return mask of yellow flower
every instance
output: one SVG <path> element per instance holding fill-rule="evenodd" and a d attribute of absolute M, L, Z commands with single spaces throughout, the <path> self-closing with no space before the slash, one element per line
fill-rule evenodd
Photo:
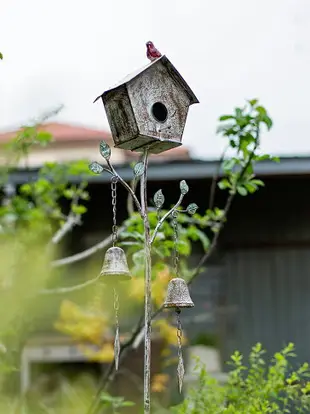
<path fill-rule="evenodd" d="M 164 348 L 161 353 L 162 358 L 163 357 L 167 357 L 171 355 L 171 349 L 169 348 Z"/>
<path fill-rule="evenodd" d="M 158 307 L 162 305 L 165 299 L 167 287 L 170 279 L 171 279 L 171 276 L 168 265 L 162 270 L 158 272 L 157 272 L 155 281 L 153 282 L 152 291 L 152 298 L 154 302 Z"/>
<path fill-rule="evenodd" d="M 79 307 L 79 306 L 68 300 L 64 300 L 61 305 L 60 310 L 60 319 L 66 320 L 75 319 L 79 318 L 81 315 L 81 311 Z"/>
<path fill-rule="evenodd" d="M 154 375 L 151 386 L 152 392 L 156 392 L 159 393 L 165 391 L 167 383 L 169 379 L 169 376 L 166 374 L 157 374 L 155 375 Z"/>
<path fill-rule="evenodd" d="M 105 345 L 104 343 L 100 350 L 96 351 L 95 351 L 90 348 L 86 346 L 80 346 L 80 348 L 83 353 L 88 359 L 92 361 L 103 362 L 109 362 L 113 361 L 114 357 L 114 349 L 111 343 L 106 343 Z"/>
<path fill-rule="evenodd" d="M 145 301 L 144 300 L 144 279 L 142 278 L 133 278 L 130 283 L 131 285 L 129 291 L 130 298 L 131 297 L 137 299 L 141 302 Z"/>
<path fill-rule="evenodd" d="M 102 343 L 102 339 L 108 328 L 108 319 L 105 315 L 86 312 L 77 305 L 67 300 L 62 303 L 60 310 L 60 319 L 53 325 L 56 329 L 70 336 L 75 340 L 87 341 L 99 345 Z"/>
<path fill-rule="evenodd" d="M 157 276 L 159 280 L 163 281 L 168 283 L 171 277 L 170 270 L 168 266 L 165 266 L 165 268 L 157 273 Z"/>

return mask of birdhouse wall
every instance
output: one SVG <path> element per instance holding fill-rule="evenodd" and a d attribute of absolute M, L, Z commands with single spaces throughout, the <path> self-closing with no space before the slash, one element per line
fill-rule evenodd
<path fill-rule="evenodd" d="M 181 145 L 183 131 L 185 126 L 188 110 L 190 103 L 190 98 L 186 92 L 161 62 L 157 62 L 127 84 L 128 92 L 139 132 L 140 136 L 151 137 L 156 139 L 176 141 L 171 143 L 170 147 Z M 155 117 L 153 112 L 154 104 L 158 102 L 166 107 L 167 111 L 167 117 L 165 121 L 160 121 Z M 167 141 L 168 147 L 165 149 L 170 149 Z"/>
<path fill-rule="evenodd" d="M 139 134 L 134 114 L 127 91 L 126 85 L 114 89 L 103 95 L 103 101 L 115 146 L 119 146 L 122 147 L 122 144 L 131 140 Z"/>

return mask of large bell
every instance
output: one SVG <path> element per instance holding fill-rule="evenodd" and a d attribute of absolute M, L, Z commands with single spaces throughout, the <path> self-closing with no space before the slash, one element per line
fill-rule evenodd
<path fill-rule="evenodd" d="M 168 286 L 166 299 L 164 305 L 165 308 L 189 308 L 194 307 L 194 303 L 193 303 L 189 293 L 188 287 L 186 283 L 183 279 L 179 278 L 174 278 L 170 280 Z"/>
<path fill-rule="evenodd" d="M 102 277 L 101 281 L 109 283 L 110 282 L 116 282 L 130 279 L 131 277 L 128 266 L 127 261 L 124 250 L 118 247 L 110 247 L 106 252 L 102 268 L 100 275 Z"/>

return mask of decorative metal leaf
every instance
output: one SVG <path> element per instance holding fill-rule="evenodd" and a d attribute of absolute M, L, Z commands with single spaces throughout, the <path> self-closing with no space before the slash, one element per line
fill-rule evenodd
<path fill-rule="evenodd" d="M 104 141 L 102 141 L 104 140 L 100 141 L 100 145 L 99 147 L 100 153 L 104 159 L 109 160 L 111 155 L 111 149 L 109 145 Z"/>
<path fill-rule="evenodd" d="M 115 365 L 115 369 L 118 370 L 119 364 L 120 345 L 119 332 L 119 326 L 116 327 L 116 328 L 114 344 L 114 353 Z"/>
<path fill-rule="evenodd" d="M 182 195 L 185 195 L 189 190 L 189 188 L 185 180 L 182 180 L 180 183 L 180 190 Z"/>
<path fill-rule="evenodd" d="M 135 164 L 133 171 L 134 171 L 134 175 L 137 177 L 138 177 L 142 175 L 143 175 L 144 171 L 144 163 L 142 162 L 137 162 L 139 163 Z"/>
<path fill-rule="evenodd" d="M 192 215 L 195 214 L 198 208 L 198 205 L 194 203 L 190 203 L 192 204 L 189 204 L 187 208 L 187 212 Z"/>
<path fill-rule="evenodd" d="M 154 203 L 157 208 L 160 209 L 163 205 L 165 201 L 165 198 L 163 194 L 161 189 L 157 191 L 154 196 Z"/>
<path fill-rule="evenodd" d="M 177 370 L 178 381 L 179 389 L 180 394 L 182 391 L 183 382 L 185 371 L 184 367 L 183 358 L 181 354 L 179 357 L 179 358 Z"/>
<path fill-rule="evenodd" d="M 93 173 L 98 174 L 102 173 L 104 169 L 103 168 L 98 162 L 92 162 L 89 166 L 89 168 Z"/>

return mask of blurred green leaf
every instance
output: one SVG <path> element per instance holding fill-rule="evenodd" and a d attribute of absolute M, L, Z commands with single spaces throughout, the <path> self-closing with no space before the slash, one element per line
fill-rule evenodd
<path fill-rule="evenodd" d="M 263 181 L 258 179 L 252 179 L 251 182 L 252 183 L 258 186 L 263 186 L 265 185 Z"/>
<path fill-rule="evenodd" d="M 231 188 L 231 184 L 228 180 L 227 178 L 223 178 L 220 182 L 219 180 L 218 187 L 223 190 L 229 188 Z"/>
<path fill-rule="evenodd" d="M 80 215 L 84 214 L 87 210 L 88 209 L 84 206 L 82 205 L 73 205 L 72 208 L 72 212 L 76 214 Z"/>
<path fill-rule="evenodd" d="M 52 134 L 46 131 L 38 131 L 36 135 L 36 141 L 40 143 L 43 146 L 45 146 L 52 141 L 53 137 Z"/>
<path fill-rule="evenodd" d="M 247 195 L 247 191 L 245 187 L 239 186 L 237 186 L 237 191 L 240 195 L 245 196 Z"/>
<path fill-rule="evenodd" d="M 224 121 L 232 119 L 234 119 L 234 116 L 232 115 L 222 115 L 219 119 L 219 121 Z"/>
<path fill-rule="evenodd" d="M 258 102 L 258 99 L 253 99 L 248 101 L 251 106 L 255 106 Z"/>

